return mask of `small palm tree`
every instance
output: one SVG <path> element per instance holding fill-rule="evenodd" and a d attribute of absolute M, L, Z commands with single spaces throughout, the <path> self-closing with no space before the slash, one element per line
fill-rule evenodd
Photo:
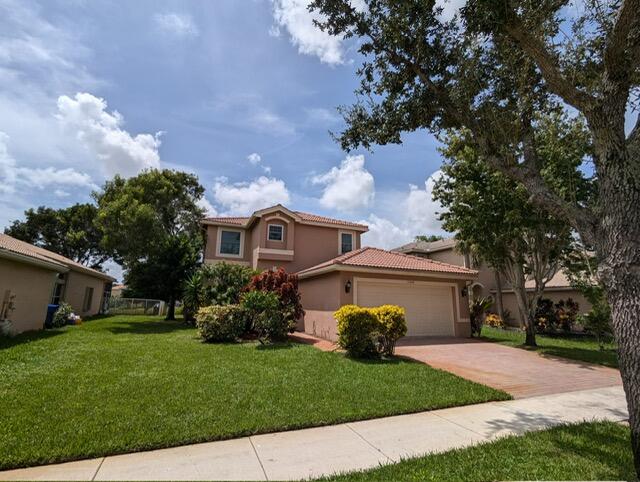
<path fill-rule="evenodd" d="M 183 292 L 184 314 L 185 321 L 193 321 L 193 317 L 197 310 L 205 304 L 206 292 L 203 276 L 201 271 L 197 271 L 186 280 Z"/>
<path fill-rule="evenodd" d="M 486 313 L 493 304 L 493 299 L 490 297 L 481 297 L 473 300 L 470 305 L 471 336 L 480 336 Z"/>

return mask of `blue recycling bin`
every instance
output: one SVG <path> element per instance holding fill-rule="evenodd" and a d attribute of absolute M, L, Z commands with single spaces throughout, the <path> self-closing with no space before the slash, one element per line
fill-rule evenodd
<path fill-rule="evenodd" d="M 55 313 L 59 307 L 59 305 L 55 304 L 49 304 L 47 307 L 47 312 L 45 320 L 45 328 L 51 328 L 53 325 L 53 318 Z"/>

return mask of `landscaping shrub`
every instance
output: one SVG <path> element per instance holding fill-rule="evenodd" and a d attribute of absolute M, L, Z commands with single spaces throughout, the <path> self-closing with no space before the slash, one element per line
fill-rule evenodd
<path fill-rule="evenodd" d="M 241 306 L 237 305 L 214 305 L 198 309 L 195 318 L 199 336 L 206 342 L 215 342 L 234 341 L 242 335 L 245 329 L 245 313 Z"/>
<path fill-rule="evenodd" d="M 252 329 L 257 334 L 258 338 L 261 343 L 286 340 L 288 334 L 295 326 L 295 321 L 290 314 L 283 311 L 280 300 L 275 292 L 257 290 L 246 292 L 242 298 L 242 305 L 251 324 Z"/>
<path fill-rule="evenodd" d="M 589 312 L 579 317 L 578 321 L 583 327 L 585 331 L 595 337 L 601 351 L 605 349 L 605 344 L 613 339 L 613 333 L 611 323 L 611 311 L 609 305 L 604 297 L 598 298 L 594 298 L 592 308 Z"/>
<path fill-rule="evenodd" d="M 266 270 L 252 277 L 245 291 L 264 291 L 276 293 L 282 309 L 286 316 L 290 317 L 294 322 L 302 317 L 304 313 L 302 306 L 298 289 L 298 279 L 297 275 L 288 273 L 282 268 L 275 270 Z"/>
<path fill-rule="evenodd" d="M 337 319 L 338 344 L 341 348 L 345 349 L 348 355 L 355 358 L 362 358 L 378 356 L 377 339 L 379 335 L 379 323 L 377 318 L 371 309 L 361 307 L 353 305 L 345 305 L 335 312 L 333 316 Z"/>
<path fill-rule="evenodd" d="M 492 327 L 502 328 L 506 325 L 505 324 L 503 320 L 498 314 L 494 313 L 488 313 L 485 318 L 484 323 L 485 324 Z"/>
<path fill-rule="evenodd" d="M 73 308 L 69 304 L 65 302 L 61 302 L 58 308 L 54 314 L 52 321 L 52 327 L 61 327 L 67 324 L 71 315 L 73 314 Z"/>
<path fill-rule="evenodd" d="M 569 298 L 566 300 L 561 300 L 554 304 L 552 300 L 544 298 L 538 300 L 535 313 L 536 329 L 539 333 L 555 333 L 559 331 L 570 332 L 573 326 L 576 321 L 579 307 L 578 303 Z"/>
<path fill-rule="evenodd" d="M 377 320 L 378 325 L 377 330 L 379 334 L 379 345 L 378 349 L 382 354 L 390 356 L 394 354 L 395 347 L 397 340 L 406 335 L 407 328 L 404 308 L 394 305 L 383 305 L 376 308 L 371 309 Z"/>

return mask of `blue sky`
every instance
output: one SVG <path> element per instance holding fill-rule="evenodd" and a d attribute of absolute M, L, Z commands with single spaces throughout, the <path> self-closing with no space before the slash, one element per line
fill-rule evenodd
<path fill-rule="evenodd" d="M 96 0 L 0 0 L 0 226 L 20 217 L 26 208 L 42 205 L 61 207 L 90 200 L 90 193 L 116 172 L 130 177 L 146 167 L 167 167 L 195 172 L 206 189 L 206 208 L 213 214 L 249 214 L 252 210 L 281 201 L 293 209 L 367 222 L 372 228 L 365 238 L 366 244 L 389 247 L 411 240 L 415 234 L 439 232 L 436 204 L 431 201 L 428 181 L 442 163 L 433 137 L 425 132 L 408 134 L 402 146 L 377 147 L 374 153 L 359 151 L 347 156 L 329 136 L 328 130 L 340 131 L 343 122 L 335 110 L 338 105 L 351 103 L 358 80 L 354 73 L 360 62 L 354 46 L 315 30 L 302 0 L 128 1 Z"/>

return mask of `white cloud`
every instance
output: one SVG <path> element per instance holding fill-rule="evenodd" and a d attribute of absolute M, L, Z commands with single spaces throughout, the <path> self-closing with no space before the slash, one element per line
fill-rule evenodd
<path fill-rule="evenodd" d="M 227 178 L 220 178 L 216 180 L 213 189 L 213 194 L 215 202 L 224 208 L 224 215 L 232 215 L 245 216 L 250 214 L 256 210 L 279 203 L 284 204 L 288 204 L 290 200 L 290 195 L 283 180 L 262 176 L 249 182 L 229 183 Z"/>
<path fill-rule="evenodd" d="M 364 155 L 348 156 L 341 162 L 340 167 L 334 167 L 326 173 L 311 177 L 311 183 L 324 185 L 324 190 L 319 203 L 324 207 L 348 212 L 367 207 L 372 203 L 375 193 L 375 183 L 372 174 L 364 168 L 365 160 Z"/>
<path fill-rule="evenodd" d="M 261 157 L 258 153 L 251 153 L 248 157 L 247 155 L 247 160 L 253 165 L 255 166 L 259 164 L 260 163 L 262 158 Z"/>
<path fill-rule="evenodd" d="M 74 133 L 77 139 L 84 145 L 91 155 L 100 160 L 103 173 L 110 178 L 115 174 L 120 174 L 126 177 L 137 174 L 141 170 L 147 168 L 158 168 L 160 164 L 160 159 L 158 151 L 161 143 L 160 138 L 162 131 L 154 134 L 138 134 L 134 136 L 122 128 L 124 121 L 122 116 L 117 111 L 107 112 L 107 101 L 87 93 L 77 93 L 74 98 L 62 95 L 58 99 L 58 112 L 57 117 L 67 130 Z"/>
<path fill-rule="evenodd" d="M 261 167 L 261 168 L 265 174 L 270 175 L 272 170 L 270 166 L 265 166 L 267 165 L 262 164 L 262 157 L 257 153 L 253 153 L 246 157 L 250 164 Z"/>
<path fill-rule="evenodd" d="M 11 155 L 8 146 L 10 138 L 6 133 L 0 132 L 0 194 L 13 194 L 20 188 L 30 188 L 43 189 L 50 186 L 63 186 L 95 189 L 97 186 L 92 182 L 91 177 L 87 174 L 79 172 L 72 168 L 57 169 L 53 167 L 39 168 L 19 167 L 16 161 Z"/>
<path fill-rule="evenodd" d="M 218 215 L 218 213 L 214 206 L 204 197 L 203 197 L 198 201 L 197 205 L 205 211 L 205 216 L 214 217 Z"/>
<path fill-rule="evenodd" d="M 306 111 L 309 122 L 313 123 L 322 124 L 334 124 L 340 122 L 342 119 L 335 110 L 332 110 L 324 108 L 310 108 L 305 110 Z"/>
<path fill-rule="evenodd" d="M 71 193 L 68 192 L 61 189 L 55 189 L 54 192 L 55 197 L 64 198 L 71 196 Z"/>
<path fill-rule="evenodd" d="M 199 35 L 199 31 L 195 23 L 190 15 L 171 12 L 166 13 L 156 14 L 153 16 L 156 26 L 163 31 L 181 37 L 194 37 Z"/>
<path fill-rule="evenodd" d="M 361 221 L 369 226 L 369 231 L 363 235 L 363 244 L 380 247 L 388 249 L 397 247 L 413 240 L 416 235 L 427 234 L 439 234 L 446 235 L 438 218 L 439 214 L 442 210 L 442 206 L 432 198 L 434 184 L 442 175 L 442 171 L 435 171 L 425 182 L 424 189 L 414 185 L 409 185 L 409 191 L 401 194 L 399 199 L 395 196 L 385 217 L 371 214 L 367 220 Z"/>
<path fill-rule="evenodd" d="M 286 30 L 289 34 L 291 43 L 298 48 L 299 53 L 307 55 L 315 55 L 324 63 L 331 65 L 344 64 L 344 55 L 341 39 L 322 31 L 313 24 L 314 19 L 321 19 L 317 12 L 308 12 L 309 0 L 273 0 L 273 14 L 276 27 L 271 29 L 270 35 L 278 36 L 281 28 Z"/>

